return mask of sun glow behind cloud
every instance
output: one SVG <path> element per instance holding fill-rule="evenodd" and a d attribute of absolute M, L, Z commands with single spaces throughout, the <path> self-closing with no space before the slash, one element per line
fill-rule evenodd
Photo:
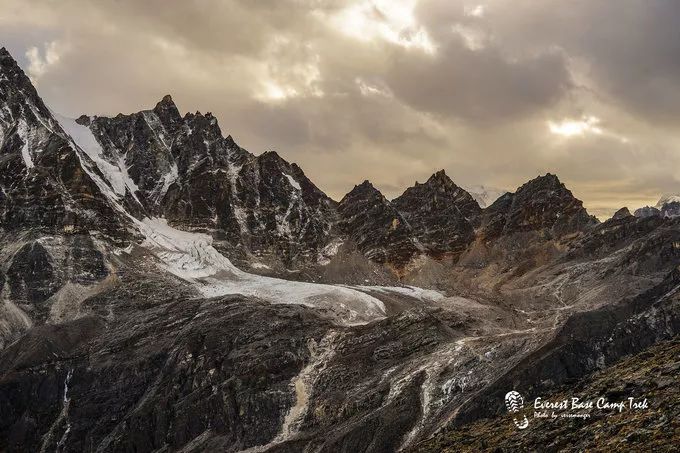
<path fill-rule="evenodd" d="M 565 137 L 583 136 L 587 134 L 594 134 L 601 135 L 604 131 L 598 126 L 601 122 L 600 119 L 594 116 L 585 116 L 579 120 L 568 119 L 558 122 L 548 121 L 548 128 L 551 133 Z"/>
<path fill-rule="evenodd" d="M 567 139 L 590 136 L 600 136 L 616 140 L 624 144 L 630 143 L 629 139 L 615 131 L 609 129 L 605 129 L 600 118 L 591 115 L 587 115 L 578 120 L 572 119 L 565 119 L 559 122 L 551 121 L 547 122 L 548 129 L 553 134 Z"/>
<path fill-rule="evenodd" d="M 383 40 L 407 48 L 415 48 L 429 54 L 435 54 L 436 48 L 425 29 L 417 23 L 414 14 L 414 10 L 417 0 L 368 0 L 355 4 L 344 9 L 329 18 L 330 24 L 347 36 L 363 41 Z"/>

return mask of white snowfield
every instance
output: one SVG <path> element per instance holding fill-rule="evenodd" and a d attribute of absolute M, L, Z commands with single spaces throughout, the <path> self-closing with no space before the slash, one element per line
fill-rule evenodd
<path fill-rule="evenodd" d="M 232 294 L 240 294 L 256 297 L 274 304 L 297 304 L 324 309 L 341 323 L 351 325 L 361 324 L 386 317 L 385 305 L 379 300 L 360 291 L 340 286 L 291 281 L 246 273 L 235 266 L 212 246 L 212 238 L 205 234 L 186 232 L 170 227 L 165 219 L 157 218 L 147 218 L 139 222 L 140 231 L 147 237 L 142 245 L 159 259 L 166 270 L 187 281 L 192 282 L 205 298 Z"/>

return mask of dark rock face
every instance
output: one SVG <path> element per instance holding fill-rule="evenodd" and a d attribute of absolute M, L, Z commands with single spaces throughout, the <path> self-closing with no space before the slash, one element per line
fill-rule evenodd
<path fill-rule="evenodd" d="M 242 239 L 254 253 L 259 255 L 266 254 L 283 257 L 287 264 L 301 261 L 308 262 L 315 260 L 318 253 L 329 241 L 333 226 L 336 221 L 335 203 L 316 187 L 304 174 L 296 164 L 290 164 L 284 160 L 275 152 L 267 152 L 247 162 L 241 167 L 235 182 L 235 192 L 232 204 L 237 223 L 244 232 Z"/>
<path fill-rule="evenodd" d="M 364 181 L 361 185 L 357 186 L 342 199 L 338 206 L 341 230 L 355 241 L 362 252 L 371 259 L 379 263 L 388 263 L 393 264 L 398 268 L 404 268 L 414 256 L 421 251 L 422 247 L 415 239 L 413 229 L 404 218 L 386 198 L 368 181 Z"/>
<path fill-rule="evenodd" d="M 123 222 L 113 210 L 91 177 L 82 167 L 80 155 L 72 147 L 63 131 L 40 98 L 28 78 L 4 48 L 0 52 L 0 190 L 0 227 L 5 231 L 14 231 L 29 227 L 38 228 L 52 232 L 61 232 L 66 228 L 78 231 L 98 230 L 112 236 L 121 236 Z"/>
<path fill-rule="evenodd" d="M 125 168 L 130 178 L 135 182 L 137 189 L 133 195 L 141 202 L 149 213 L 158 215 L 158 204 L 176 171 L 170 149 L 174 136 L 178 132 L 181 120 L 179 113 L 169 97 L 165 97 L 152 111 L 145 111 L 130 115 L 119 115 L 113 118 L 94 117 L 80 123 L 89 127 L 104 151 L 104 158 L 111 163 Z"/>
<path fill-rule="evenodd" d="M 581 201 L 575 198 L 572 194 L 559 180 L 555 175 L 548 174 L 530 181 L 522 186 L 513 194 L 506 194 L 489 207 L 485 214 L 483 222 L 483 236 L 487 239 L 518 232 L 541 231 L 557 236 L 585 230 L 597 224 L 597 220 L 588 214 Z"/>
<path fill-rule="evenodd" d="M 661 216 L 661 211 L 658 209 L 654 207 L 648 206 L 641 208 L 635 210 L 634 215 L 637 217 L 650 217 Z"/>
<path fill-rule="evenodd" d="M 611 218 L 617 220 L 632 216 L 630 212 L 627 207 L 620 208 Z"/>
<path fill-rule="evenodd" d="M 150 451 L 162 448 L 175 450 L 208 430 L 225 438 L 233 451 L 263 443 L 274 437 L 291 403 L 287 385 L 309 357 L 308 341 L 319 341 L 324 324 L 305 307 L 267 305 L 235 297 L 210 302 L 182 300 L 174 303 L 163 302 L 131 313 L 118 312 L 117 321 L 110 323 L 98 317 L 82 319 L 58 326 L 43 326 L 2 352 L 3 369 L 30 367 L 24 372 L 4 375 L 0 382 L 3 420 L 0 424 L 0 448 L 4 451 L 58 450 L 67 446 L 70 451 L 85 451 L 91 447 L 111 451 Z M 155 294 L 162 300 L 168 296 L 158 287 Z M 108 297 L 130 297 L 121 292 Z M 273 323 L 262 323 L 260 319 L 272 319 Z M 83 360 L 90 349 L 95 354 Z"/>
<path fill-rule="evenodd" d="M 443 170 L 430 177 L 426 183 L 416 185 L 408 189 L 399 197 L 392 201 L 392 205 L 400 212 L 412 228 L 420 243 L 427 248 L 429 253 L 436 256 L 446 254 L 460 254 L 474 239 L 474 225 L 478 225 L 481 212 L 481 208 L 469 193 L 454 184 Z"/>
<path fill-rule="evenodd" d="M 319 250 L 326 245 L 334 221 L 334 203 L 308 179 L 297 165 L 288 163 L 274 152 L 268 152 L 256 157 L 237 145 L 230 136 L 224 137 L 215 117 L 210 114 L 189 114 L 181 117 L 170 96 L 166 96 L 154 109 L 129 115 L 119 115 L 114 118 L 94 117 L 90 127 L 111 162 L 124 161 L 128 174 L 138 189 L 135 194 L 150 215 L 166 217 L 172 224 L 185 228 L 210 231 L 229 249 L 235 250 L 242 255 L 267 256 L 291 266 L 315 260 Z"/>
<path fill-rule="evenodd" d="M 35 320 L 43 321 L 46 319 L 49 308 L 43 304 L 48 298 L 56 292 L 61 285 L 58 271 L 52 258 L 45 248 L 38 242 L 33 242 L 25 245 L 15 254 L 7 271 L 7 281 L 12 299 L 23 306 L 28 307 Z"/>

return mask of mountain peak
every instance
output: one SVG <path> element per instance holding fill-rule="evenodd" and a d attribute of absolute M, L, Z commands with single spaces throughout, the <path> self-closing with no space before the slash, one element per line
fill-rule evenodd
<path fill-rule="evenodd" d="M 425 185 L 448 186 L 450 185 L 455 186 L 455 185 L 448 175 L 446 173 L 444 169 L 438 171 L 431 175 L 426 182 Z"/>
<path fill-rule="evenodd" d="M 261 154 L 261 157 L 266 158 L 277 159 L 282 160 L 281 156 L 279 155 L 277 151 L 273 150 L 268 150 Z"/>
<path fill-rule="evenodd" d="M 487 238 L 518 232 L 549 230 L 558 235 L 581 231 L 597 223 L 596 219 L 589 215 L 583 205 L 559 179 L 556 175 L 548 173 L 531 180 L 524 184 L 514 193 L 500 199 L 490 207 L 484 221 Z"/>
<path fill-rule="evenodd" d="M 181 122 L 182 118 L 176 105 L 169 94 L 163 97 L 156 105 L 152 111 L 157 114 L 164 126 L 168 129 L 172 130 Z"/>
<path fill-rule="evenodd" d="M 10 53 L 3 47 L 0 53 L 0 74 L 19 74 L 28 80 L 28 78 L 24 72 Z"/>
<path fill-rule="evenodd" d="M 448 254 L 460 254 L 463 250 L 474 238 L 474 226 L 478 224 L 481 208 L 469 193 L 455 184 L 446 174 L 444 170 L 440 170 L 432 175 L 424 184 L 417 183 L 413 186 L 406 189 L 402 195 L 393 200 L 393 204 L 409 223 L 420 243 L 436 256 L 442 256 Z"/>
<path fill-rule="evenodd" d="M 560 180 L 557 175 L 551 173 L 547 173 L 531 180 L 524 184 L 520 189 L 525 188 L 556 188 L 563 187 L 563 184 Z"/>
<path fill-rule="evenodd" d="M 355 196 L 360 195 L 375 195 L 381 197 L 383 197 L 382 193 L 368 180 L 364 180 L 361 184 L 355 186 L 347 195 L 351 194 Z"/>
<path fill-rule="evenodd" d="M 426 211 L 437 210 L 447 210 L 453 206 L 463 217 L 472 221 L 479 216 L 481 210 L 478 204 L 472 196 L 466 191 L 455 184 L 445 172 L 445 170 L 440 170 L 435 173 L 423 184 L 418 183 L 406 189 L 403 194 L 393 200 L 393 203 L 401 210 L 408 211 L 425 209 Z"/>
<path fill-rule="evenodd" d="M 173 100 L 170 94 L 167 94 L 157 103 L 154 109 L 155 110 L 160 110 L 170 108 L 175 108 L 176 110 L 176 105 Z"/>
<path fill-rule="evenodd" d="M 627 207 L 623 207 L 617 211 L 616 212 L 612 217 L 612 219 L 616 220 L 625 218 L 629 217 L 633 216 L 632 215 Z"/>
<path fill-rule="evenodd" d="M 395 207 L 366 179 L 345 195 L 338 205 L 338 210 L 341 219 L 340 228 L 355 241 L 361 251 L 370 259 L 379 263 L 389 262 L 399 268 L 403 268 L 418 251 L 411 228 Z"/>
<path fill-rule="evenodd" d="M 368 180 L 364 180 L 361 184 L 357 185 L 342 198 L 340 202 L 342 204 L 351 203 L 355 203 L 361 200 L 379 200 L 385 204 L 390 204 L 379 190 L 373 186 L 373 184 Z"/>

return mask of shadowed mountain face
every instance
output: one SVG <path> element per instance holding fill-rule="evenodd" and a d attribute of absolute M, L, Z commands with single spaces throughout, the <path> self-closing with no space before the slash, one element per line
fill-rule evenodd
<path fill-rule="evenodd" d="M 460 254 L 474 238 L 474 229 L 479 223 L 482 211 L 478 204 L 469 193 L 459 187 L 441 170 L 429 178 L 425 184 L 417 184 L 408 189 L 399 197 L 393 200 L 393 204 L 411 226 L 420 243 L 424 245 L 429 252 L 436 256 L 447 254 Z"/>
<path fill-rule="evenodd" d="M 298 167 L 271 151 L 256 156 L 238 146 L 210 114 L 181 114 L 168 95 L 151 110 L 112 117 L 62 118 L 49 110 L 11 56 L 3 48 L 0 52 L 0 408 L 0 451 L 114 451 L 389 452 L 436 444 L 420 443 L 441 432 L 499 414 L 506 391 L 516 388 L 528 394 L 558 391 L 560 385 L 578 380 L 679 333 L 680 218 L 669 215 L 633 216 L 626 210 L 599 224 L 554 174 L 538 177 L 484 209 L 441 170 L 390 202 L 367 180 L 336 202 L 330 199 Z"/>
<path fill-rule="evenodd" d="M 583 231 L 597 224 L 597 220 L 588 214 L 581 201 L 575 198 L 572 194 L 559 180 L 556 175 L 548 174 L 530 181 L 519 188 L 516 192 L 504 195 L 493 204 L 489 208 L 485 214 L 483 233 L 484 237 L 491 239 L 503 235 L 522 232 L 538 231 L 547 235 L 558 236 Z"/>
<path fill-rule="evenodd" d="M 341 219 L 340 228 L 356 242 L 359 248 L 368 258 L 380 263 L 392 263 L 398 267 L 403 267 L 419 252 L 420 246 L 416 240 L 414 230 L 397 209 L 368 181 L 364 181 L 347 194 L 339 203 L 338 209 Z"/>

